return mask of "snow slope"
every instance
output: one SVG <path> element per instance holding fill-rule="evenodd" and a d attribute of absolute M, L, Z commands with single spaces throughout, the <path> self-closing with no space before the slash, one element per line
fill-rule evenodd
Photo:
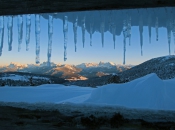
<path fill-rule="evenodd" d="M 130 108 L 146 109 L 161 110 L 175 110 L 175 79 L 166 80 L 162 80 L 158 78 L 156 74 L 153 73 L 148 75 L 130 82 L 123 84 L 111 84 L 96 88 L 82 87 L 73 86 L 53 85 L 43 85 L 36 87 L 0 87 L 0 101 L 9 102 L 26 102 L 33 103 L 38 102 L 59 103 L 63 103 L 67 102 L 94 105 L 92 104 L 103 106 L 122 106 Z"/>
<path fill-rule="evenodd" d="M 152 109 L 161 110 L 175 110 L 175 80 L 170 80 L 162 81 L 162 80 L 158 78 L 156 74 L 153 73 L 128 83 L 118 85 L 114 84 L 106 85 L 97 89 L 93 91 L 90 97 L 86 102 L 88 102 L 98 104 L 107 104 L 125 106 L 125 107 L 134 108 Z"/>

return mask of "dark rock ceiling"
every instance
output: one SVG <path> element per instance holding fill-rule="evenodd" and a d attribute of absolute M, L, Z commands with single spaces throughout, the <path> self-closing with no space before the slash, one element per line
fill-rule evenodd
<path fill-rule="evenodd" d="M 175 0 L 0 0 L 0 15 L 10 15 L 25 14 L 44 13 L 63 12 L 79 11 L 88 10 L 102 10 L 121 9 L 140 8 L 160 7 L 168 7 L 175 6 Z"/>

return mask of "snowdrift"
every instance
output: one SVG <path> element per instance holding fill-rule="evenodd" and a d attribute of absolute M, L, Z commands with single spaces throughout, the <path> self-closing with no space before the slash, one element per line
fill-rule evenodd
<path fill-rule="evenodd" d="M 175 80 L 169 80 L 163 81 L 155 74 L 153 73 L 125 84 L 112 84 L 103 86 L 98 88 L 91 93 L 91 95 L 88 100 L 84 101 L 88 103 L 115 105 L 123 106 L 131 108 L 147 109 L 166 110 L 175 110 Z"/>
<path fill-rule="evenodd" d="M 82 104 L 100 106 L 119 106 L 123 107 L 140 109 L 163 110 L 175 110 L 175 79 L 166 80 L 162 80 L 155 74 L 153 73 L 148 75 L 130 82 L 122 84 L 111 84 L 105 85 L 101 87 L 96 88 L 82 87 L 74 86 L 52 85 L 43 85 L 36 87 L 0 87 L 0 102 L 17 102 L 36 103 L 40 102 L 61 104 L 64 103 L 75 103 L 80 105 Z"/>

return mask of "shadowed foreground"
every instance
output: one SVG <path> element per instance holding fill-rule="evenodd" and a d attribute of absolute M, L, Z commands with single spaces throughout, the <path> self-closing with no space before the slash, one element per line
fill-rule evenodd
<path fill-rule="evenodd" d="M 138 130 L 136 129 L 151 130 L 157 129 L 160 130 L 174 130 L 175 128 L 175 122 L 169 122 L 171 121 L 165 122 L 160 121 L 158 122 L 149 122 L 143 120 L 145 119 L 127 119 L 123 117 L 120 113 L 114 113 L 110 116 L 109 117 L 107 112 L 106 115 L 108 116 L 97 116 L 95 114 L 87 115 L 81 112 L 82 111 L 77 111 L 67 112 L 70 114 L 58 112 L 60 111 L 58 110 L 38 110 L 40 109 L 32 110 L 22 108 L 18 108 L 9 106 L 0 106 L 0 129 L 3 130 L 9 130 L 14 129 L 12 130 L 25 129 L 40 129 L 44 130 L 53 129 L 51 130 L 58 129 L 117 129 L 133 129 Z"/>

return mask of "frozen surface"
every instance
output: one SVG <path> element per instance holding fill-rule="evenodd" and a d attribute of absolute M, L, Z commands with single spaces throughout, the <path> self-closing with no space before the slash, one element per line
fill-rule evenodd
<path fill-rule="evenodd" d="M 65 103 L 85 104 L 101 106 L 111 106 L 115 107 L 117 106 L 121 106 L 129 108 L 143 109 L 160 110 L 175 110 L 175 79 L 165 80 L 164 81 L 158 78 L 156 74 L 153 73 L 146 76 L 124 84 L 111 84 L 96 88 L 82 87 L 73 86 L 53 85 L 43 85 L 36 87 L 0 87 L 0 101 L 7 102 L 25 102 L 32 103 L 43 102 L 60 104 Z"/>

